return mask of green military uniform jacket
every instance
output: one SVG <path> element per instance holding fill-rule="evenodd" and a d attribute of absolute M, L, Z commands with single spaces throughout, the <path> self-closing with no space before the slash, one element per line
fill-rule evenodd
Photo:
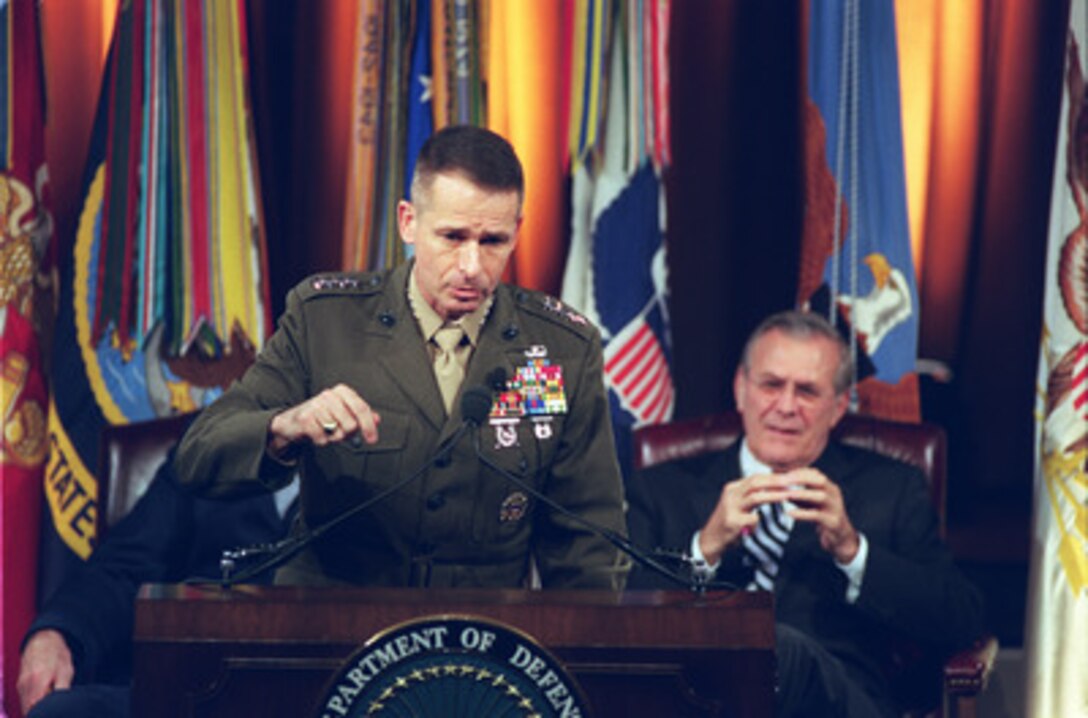
<path fill-rule="evenodd" d="M 301 508 L 296 533 L 318 526 L 423 466 L 444 440 L 463 424 L 458 400 L 447 417 L 424 343 L 405 296 L 411 262 L 382 273 L 321 275 L 306 280 L 291 291 L 277 330 L 248 372 L 198 418 L 184 438 L 177 454 L 177 472 L 182 482 L 203 495 L 226 497 L 286 485 L 297 468 L 301 475 Z M 625 574 L 613 545 L 574 521 L 538 504 L 510 481 L 480 463 L 471 433 L 456 443 L 447 461 L 433 462 L 418 479 L 322 536 L 283 568 L 277 578 L 282 583 L 518 587 L 527 585 L 532 560 L 544 587 L 620 587 Z M 478 429 L 481 450 L 504 469 L 528 480 L 556 502 L 588 520 L 625 535 L 621 482 L 611 430 L 599 335 L 582 317 L 547 295 L 501 284 L 467 367 L 462 388 L 491 385 L 499 367 L 512 379 L 536 357 L 561 368 L 566 412 L 505 422 L 493 418 Z M 304 446 L 294 466 L 277 462 L 266 453 L 267 429 L 274 415 L 342 382 L 350 386 L 380 414 L 379 441 L 371 446 L 357 437 L 326 447 Z"/>

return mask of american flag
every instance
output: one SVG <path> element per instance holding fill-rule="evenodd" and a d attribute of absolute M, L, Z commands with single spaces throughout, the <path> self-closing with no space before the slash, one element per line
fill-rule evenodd
<path fill-rule="evenodd" d="M 645 315 L 639 315 L 605 346 L 604 355 L 606 384 L 613 390 L 623 406 L 635 419 L 635 427 L 667 421 L 672 415 L 675 393 L 667 359 L 657 335 L 646 321 Z"/>

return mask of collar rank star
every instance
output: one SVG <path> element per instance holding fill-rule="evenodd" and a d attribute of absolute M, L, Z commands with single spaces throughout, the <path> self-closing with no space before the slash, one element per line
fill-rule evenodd
<path fill-rule="evenodd" d="M 573 309 L 554 297 L 546 296 L 542 302 L 545 308 L 562 316 L 572 323 L 580 325 L 588 325 L 586 318 Z"/>

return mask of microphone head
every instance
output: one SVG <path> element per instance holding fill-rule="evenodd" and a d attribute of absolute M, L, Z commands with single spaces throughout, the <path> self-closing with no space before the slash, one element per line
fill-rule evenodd
<path fill-rule="evenodd" d="M 492 390 L 497 392 L 505 390 L 508 376 L 505 368 L 499 365 L 489 372 L 487 376 L 487 384 Z"/>
<path fill-rule="evenodd" d="M 460 404 L 462 417 L 466 421 L 476 425 L 482 424 L 490 413 L 492 402 L 492 395 L 487 389 L 481 386 L 467 388 L 462 394 Z"/>

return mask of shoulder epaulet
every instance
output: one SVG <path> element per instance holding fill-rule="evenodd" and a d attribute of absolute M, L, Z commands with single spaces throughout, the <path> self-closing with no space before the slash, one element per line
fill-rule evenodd
<path fill-rule="evenodd" d="M 519 308 L 569 329 L 575 333 L 588 338 L 596 332 L 596 328 L 586 317 L 569 305 L 554 297 L 542 292 L 520 288 L 514 288 L 514 297 Z"/>
<path fill-rule="evenodd" d="M 369 272 L 367 273 L 328 273 L 313 275 L 302 282 L 298 288 L 301 300 L 306 300 L 326 296 L 359 295 L 367 295 L 376 293 L 380 291 L 384 282 L 384 272 Z"/>

